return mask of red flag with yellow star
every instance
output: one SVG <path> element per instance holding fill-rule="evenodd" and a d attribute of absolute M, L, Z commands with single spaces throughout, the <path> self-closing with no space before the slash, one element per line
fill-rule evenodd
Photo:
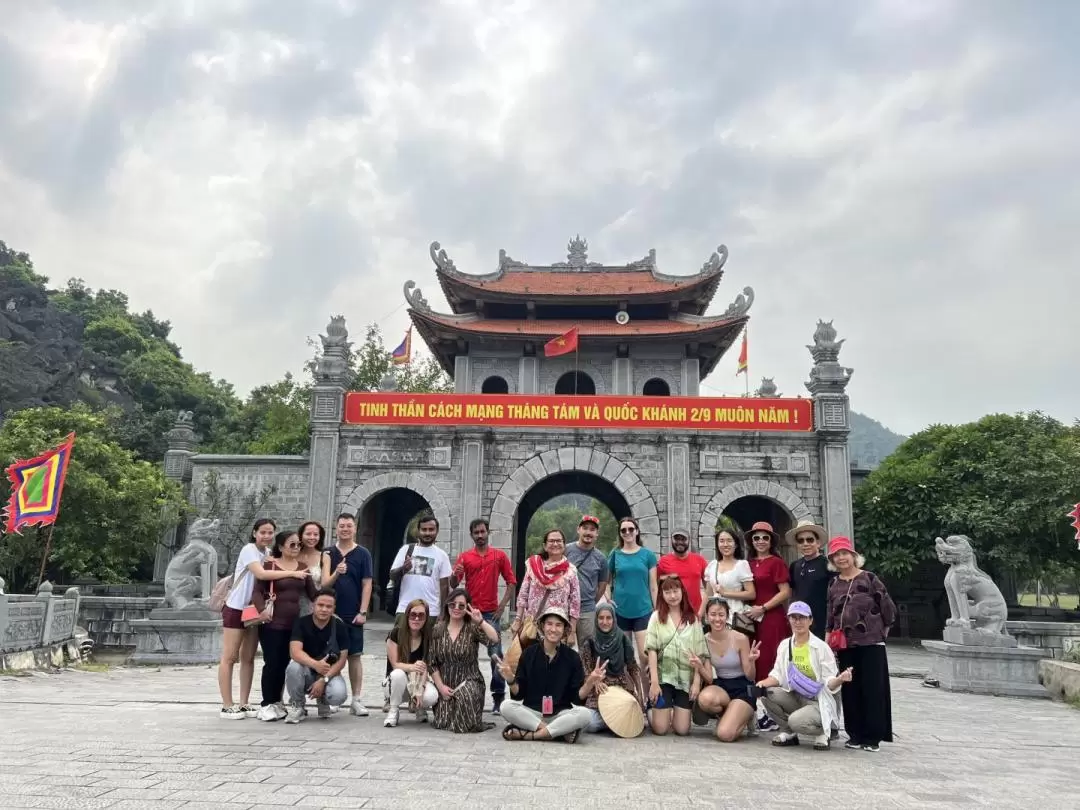
<path fill-rule="evenodd" d="M 16 461 L 7 468 L 6 473 L 12 487 L 11 495 L 5 510 L 6 523 L 5 534 L 17 533 L 25 526 L 54 524 L 58 515 L 62 493 L 75 437 L 73 433 L 68 435 L 61 445 L 32 459 Z"/>
<path fill-rule="evenodd" d="M 578 349 L 579 337 L 579 328 L 575 326 L 563 334 L 545 344 L 544 349 L 544 355 L 547 357 L 554 357 L 569 353 Z"/>

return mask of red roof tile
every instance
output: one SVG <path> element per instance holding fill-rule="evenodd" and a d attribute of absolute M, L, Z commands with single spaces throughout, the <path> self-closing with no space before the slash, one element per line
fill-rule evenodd
<path fill-rule="evenodd" d="M 648 270 L 622 271 L 605 270 L 601 271 L 564 271 L 520 270 L 505 272 L 501 277 L 492 279 L 471 279 L 461 273 L 445 277 L 445 282 L 454 283 L 495 293 L 564 296 L 586 295 L 591 296 L 629 296 L 655 294 L 679 291 L 707 282 L 718 280 L 717 275 L 699 275 L 687 276 L 683 279 L 658 279 Z"/>
<path fill-rule="evenodd" d="M 577 325 L 582 336 L 614 337 L 653 336 L 691 334 L 710 330 L 727 325 L 741 324 L 744 319 L 714 320 L 702 323 L 694 323 L 672 320 L 644 320 L 632 321 L 626 325 L 620 325 L 611 320 L 548 320 L 462 319 L 409 310 L 412 317 L 466 332 L 506 335 L 524 335 L 542 337 L 554 337 L 564 333 Z"/>

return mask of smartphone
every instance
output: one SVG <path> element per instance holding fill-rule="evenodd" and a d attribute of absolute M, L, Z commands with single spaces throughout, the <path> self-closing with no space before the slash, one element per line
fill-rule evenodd
<path fill-rule="evenodd" d="M 666 706 L 663 693 L 661 692 L 653 703 L 653 708 L 660 709 L 665 708 Z"/>

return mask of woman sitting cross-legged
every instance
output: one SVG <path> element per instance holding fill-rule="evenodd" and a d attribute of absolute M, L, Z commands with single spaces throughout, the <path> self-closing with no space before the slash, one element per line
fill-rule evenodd
<path fill-rule="evenodd" d="M 778 724 L 780 730 L 771 742 L 775 746 L 799 745 L 799 734 L 814 736 L 814 750 L 828 750 L 830 746 L 830 732 L 837 719 L 836 695 L 844 684 L 851 681 L 853 671 L 849 668 L 838 674 L 833 652 L 826 642 L 811 633 L 812 615 L 810 607 L 805 602 L 793 602 L 787 610 L 792 636 L 779 643 L 773 668 L 769 676 L 756 684 L 767 691 L 760 700 L 770 718 Z"/>
<path fill-rule="evenodd" d="M 426 662 L 431 636 L 428 607 L 424 599 L 414 599 L 407 606 L 405 611 L 397 616 L 397 620 L 386 641 L 390 703 L 390 709 L 384 722 L 384 727 L 394 727 L 398 723 L 400 707 L 408 692 L 409 706 L 419 722 L 427 722 L 427 710 L 433 707 L 438 699 L 438 691 L 430 679 Z"/>
<path fill-rule="evenodd" d="M 650 723 L 654 735 L 664 735 L 673 728 L 676 734 L 681 736 L 689 734 L 691 725 L 691 704 L 696 700 L 702 681 L 701 674 L 691 662 L 691 655 L 701 659 L 708 655 L 701 624 L 691 606 L 685 589 L 678 575 L 670 574 L 660 578 L 660 600 L 648 623 L 646 639 L 650 681 L 649 698 L 651 702 Z"/>
<path fill-rule="evenodd" d="M 710 716 L 717 716 L 716 737 L 723 742 L 733 742 L 741 736 L 744 728 L 752 727 L 756 709 L 756 699 L 751 693 L 759 647 L 758 641 L 751 643 L 745 634 L 733 630 L 729 625 L 730 611 L 728 603 L 719 597 L 713 597 L 706 602 L 706 616 L 710 629 L 705 637 L 709 652 L 709 661 L 703 661 L 695 656 L 689 658 L 701 674 L 703 682 L 712 684 L 702 689 L 694 709 L 695 715 L 699 713 L 706 719 Z"/>
<path fill-rule="evenodd" d="M 451 591 L 446 599 L 440 620 L 434 629 L 431 643 L 430 664 L 431 675 L 440 697 L 434 708 L 433 728 L 448 729 L 456 733 L 482 732 L 495 726 L 491 723 L 485 723 L 482 718 L 485 693 L 485 684 L 478 662 L 480 644 L 491 644 L 498 640 L 498 633 L 483 617 L 480 611 L 472 606 L 467 589 L 459 587 Z"/>
<path fill-rule="evenodd" d="M 636 661 L 633 640 L 617 626 L 614 607 L 609 603 L 602 603 L 596 606 L 594 636 L 582 642 L 580 654 L 584 671 L 592 672 L 600 663 L 604 663 L 605 678 L 597 683 L 586 699 L 585 706 L 591 710 L 592 718 L 587 732 L 599 732 L 607 728 L 598 708 L 599 695 L 606 691 L 608 686 L 617 686 L 634 696 L 644 712 L 644 702 L 640 693 L 640 669 Z"/>
<path fill-rule="evenodd" d="M 565 610 L 559 607 L 548 607 L 538 618 L 541 642 L 530 645 L 523 651 L 515 672 L 505 661 L 500 662 L 500 670 L 515 699 L 503 701 L 501 713 L 508 723 L 502 734 L 505 740 L 548 740 L 561 738 L 568 743 L 576 742 L 582 730 L 590 725 L 593 713 L 584 706 L 571 704 L 575 701 L 584 701 L 605 678 L 604 661 L 599 662 L 586 679 L 580 656 L 564 642 L 570 630 L 570 619 Z"/>

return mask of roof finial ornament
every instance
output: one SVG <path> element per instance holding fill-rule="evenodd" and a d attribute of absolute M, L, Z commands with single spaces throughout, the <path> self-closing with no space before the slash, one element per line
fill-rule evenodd
<path fill-rule="evenodd" d="M 431 312 L 431 308 L 414 281 L 406 280 L 403 290 L 406 301 L 413 309 L 424 312 Z M 434 243 L 433 247 L 438 245 Z"/>
<path fill-rule="evenodd" d="M 430 244 L 429 251 L 432 259 L 437 267 L 448 273 L 457 273 L 455 264 L 444 249 L 442 249 L 439 241 L 434 241 Z"/>
<path fill-rule="evenodd" d="M 736 318 L 746 316 L 754 301 L 754 292 L 752 287 L 746 286 L 743 290 L 729 306 L 721 316 L 725 318 Z"/>
<path fill-rule="evenodd" d="M 701 271 L 702 273 L 709 274 L 715 273 L 720 271 L 726 263 L 729 255 L 728 248 L 722 243 L 703 265 Z"/>
<path fill-rule="evenodd" d="M 846 339 L 837 340 L 837 333 L 832 320 L 827 322 L 819 319 L 813 338 L 814 346 L 807 346 L 816 364 L 837 360 L 842 345 Z"/>
<path fill-rule="evenodd" d="M 760 387 L 754 393 L 754 397 L 767 398 L 779 397 L 778 388 L 775 383 L 774 378 L 762 377 L 762 381 Z"/>
<path fill-rule="evenodd" d="M 567 261 L 571 267 L 579 268 L 585 266 L 587 262 L 588 242 L 577 234 L 568 243 Z"/>
<path fill-rule="evenodd" d="M 499 249 L 499 270 L 502 271 L 511 268 L 523 268 L 528 266 L 527 263 L 516 260 L 507 255 L 506 249 Z"/>

